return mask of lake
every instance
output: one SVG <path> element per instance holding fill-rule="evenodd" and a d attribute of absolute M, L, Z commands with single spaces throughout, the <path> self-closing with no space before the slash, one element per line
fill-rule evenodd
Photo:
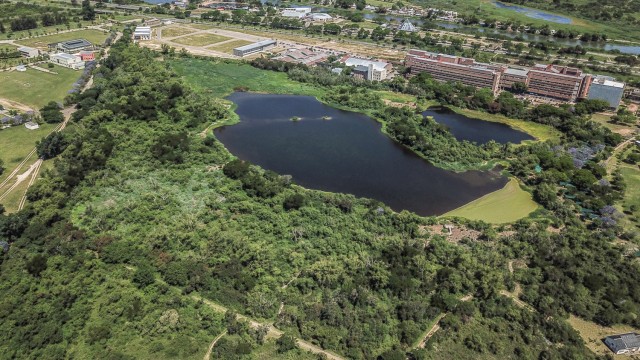
<path fill-rule="evenodd" d="M 496 172 L 470 171 L 459 173 L 444 170 L 434 166 L 380 132 L 380 124 L 363 114 L 339 110 L 323 104 L 313 97 L 305 96 L 244 93 L 234 93 L 227 98 L 237 105 L 236 112 L 242 120 L 238 124 L 217 129 L 214 134 L 235 156 L 281 174 L 291 175 L 296 183 L 307 188 L 354 195 L 379 200 L 397 211 L 405 209 L 424 216 L 443 214 L 504 186 L 508 180 Z M 291 121 L 294 116 L 299 117 L 301 121 Z M 327 115 L 331 120 L 323 120 Z"/>
<path fill-rule="evenodd" d="M 486 143 L 493 140 L 500 144 L 509 143 L 519 143 L 525 140 L 534 140 L 535 138 L 524 132 L 515 129 L 505 124 L 495 122 L 491 122 L 472 118 L 457 113 L 445 107 L 431 107 L 422 113 L 422 115 L 433 117 L 435 121 L 446 126 L 453 135 L 459 140 L 465 140 L 482 144 Z"/>

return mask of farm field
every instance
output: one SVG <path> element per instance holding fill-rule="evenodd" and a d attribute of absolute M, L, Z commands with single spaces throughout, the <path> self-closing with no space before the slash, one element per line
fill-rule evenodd
<path fill-rule="evenodd" d="M 486 195 L 459 208 L 453 210 L 443 215 L 443 217 L 455 216 L 475 220 L 482 220 L 489 223 L 497 224 L 513 222 L 527 216 L 537 209 L 538 205 L 532 200 L 532 195 L 521 189 L 517 181 L 512 178 L 505 186 L 504 188 Z"/>
<path fill-rule="evenodd" d="M 59 74 L 51 74 L 29 68 L 26 72 L 18 72 L 16 71 L 0 73 L 0 82 L 9 86 L 0 86 L 0 98 L 4 98 L 21 103 L 36 109 L 41 107 L 50 101 L 54 101 L 61 102 L 67 94 L 67 91 L 71 89 L 72 85 L 80 76 L 82 72 L 58 66 L 51 69 Z"/>
<path fill-rule="evenodd" d="M 227 40 L 232 39 L 227 37 L 213 34 L 194 34 L 196 35 L 191 35 L 172 40 L 173 42 L 189 46 L 202 46 L 209 45 L 221 42 Z"/>
<path fill-rule="evenodd" d="M 213 50 L 227 53 L 231 54 L 232 53 L 234 48 L 240 47 L 246 45 L 251 44 L 252 42 L 244 40 L 235 40 L 233 41 L 227 42 L 223 44 L 209 46 L 209 47 L 206 48 Z"/>
<path fill-rule="evenodd" d="M 89 29 L 87 30 L 81 30 L 62 33 L 21 40 L 15 40 L 18 44 L 31 47 L 35 47 L 41 49 L 47 49 L 48 44 L 56 42 L 81 38 L 85 39 L 93 44 L 101 45 L 108 36 L 108 33 L 97 30 Z"/>

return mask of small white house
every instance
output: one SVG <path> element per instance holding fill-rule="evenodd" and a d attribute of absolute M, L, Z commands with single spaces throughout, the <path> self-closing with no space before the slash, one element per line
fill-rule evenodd
<path fill-rule="evenodd" d="M 20 65 L 16 66 L 15 70 L 19 72 L 25 72 L 27 69 L 28 68 L 24 65 Z"/>
<path fill-rule="evenodd" d="M 80 56 L 64 53 L 58 53 L 50 55 L 50 62 L 55 64 L 76 70 L 84 68 L 85 64 L 82 60 Z"/>

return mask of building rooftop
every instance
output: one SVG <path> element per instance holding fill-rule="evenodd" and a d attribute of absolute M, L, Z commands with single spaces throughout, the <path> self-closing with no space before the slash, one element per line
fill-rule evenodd
<path fill-rule="evenodd" d="M 56 53 L 58 54 L 53 54 L 52 57 L 57 57 L 69 60 L 75 60 L 77 57 L 74 55 L 69 54 L 65 53 Z"/>
<path fill-rule="evenodd" d="M 250 44 L 236 48 L 233 50 L 245 51 L 253 49 L 257 47 L 267 46 L 269 45 L 276 44 L 276 40 L 264 40 L 251 44 Z"/>
<path fill-rule="evenodd" d="M 371 64 L 373 64 L 374 69 L 380 71 L 380 70 L 384 70 L 385 68 L 388 64 L 387 62 L 380 61 L 376 61 L 364 59 L 353 57 L 349 57 L 343 60 L 346 66 L 358 66 L 360 65 L 368 67 Z"/>
<path fill-rule="evenodd" d="M 621 89 L 625 87 L 625 83 L 612 80 L 612 78 L 608 77 L 595 77 L 592 84 L 597 84 L 605 86 L 619 88 Z"/>
<path fill-rule="evenodd" d="M 512 75 L 521 76 L 526 77 L 528 73 L 528 70 L 513 68 L 508 68 L 508 69 L 504 71 L 504 73 Z"/>
<path fill-rule="evenodd" d="M 93 45 L 90 42 L 84 39 L 75 39 L 73 40 L 63 41 L 58 43 L 58 45 L 62 46 L 68 49 L 76 49 L 85 47 Z"/>
<path fill-rule="evenodd" d="M 35 50 L 37 49 L 29 47 L 23 46 L 16 49 L 19 51 L 30 52 Z"/>
<path fill-rule="evenodd" d="M 354 67 L 354 69 L 355 71 L 366 72 L 368 71 L 368 67 L 363 65 L 358 65 Z"/>
<path fill-rule="evenodd" d="M 635 348 L 640 347 L 640 336 L 635 333 L 624 333 L 626 334 L 615 335 L 607 337 L 614 344 L 617 349 L 622 349 Z"/>

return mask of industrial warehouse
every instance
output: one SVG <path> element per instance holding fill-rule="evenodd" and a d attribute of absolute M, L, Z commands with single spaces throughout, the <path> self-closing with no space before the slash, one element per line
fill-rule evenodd
<path fill-rule="evenodd" d="M 613 78 L 596 76 L 584 73 L 580 69 L 563 66 L 538 64 L 530 68 L 510 68 L 501 64 L 478 63 L 473 59 L 435 53 L 419 50 L 410 50 L 406 56 L 405 61 L 410 70 L 412 76 L 422 72 L 428 72 L 435 80 L 451 82 L 460 82 L 466 85 L 482 88 L 490 88 L 495 94 L 502 90 L 510 90 L 517 82 L 525 85 L 529 94 L 567 102 L 574 102 L 578 99 L 599 99 L 607 101 L 612 109 L 617 109 L 624 92 L 624 83 L 616 82 Z"/>

